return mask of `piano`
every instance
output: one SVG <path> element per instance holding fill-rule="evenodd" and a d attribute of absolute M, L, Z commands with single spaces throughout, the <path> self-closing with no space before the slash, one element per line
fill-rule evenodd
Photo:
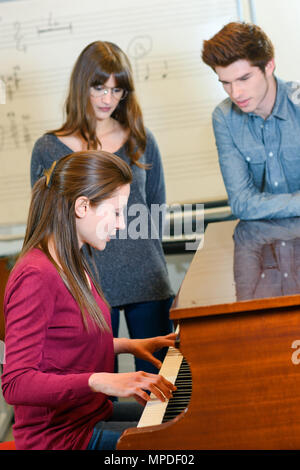
<path fill-rule="evenodd" d="M 143 427 L 149 425 L 161 424 L 174 418 L 181 412 L 185 410 L 189 403 L 192 387 L 192 381 L 190 369 L 188 364 L 178 349 L 170 347 L 168 351 L 159 373 L 172 383 L 176 385 L 177 389 L 173 394 L 173 398 L 165 402 L 162 402 L 151 393 L 150 400 L 145 408 L 137 427 Z"/>
<path fill-rule="evenodd" d="M 204 243 L 196 253 L 171 309 L 170 316 L 179 326 L 179 349 L 170 348 L 160 372 L 175 383 L 178 378 L 181 384 L 181 364 L 185 368 L 183 385 L 178 386 L 180 406 L 178 410 L 174 393 L 175 408 L 172 400 L 156 412 L 155 400 L 148 402 L 137 428 L 127 429 L 121 436 L 117 446 L 119 450 L 281 450 L 300 450 L 300 223 L 299 219 L 286 219 L 282 221 L 254 221 L 250 222 L 232 221 L 210 223 L 206 229 Z"/>

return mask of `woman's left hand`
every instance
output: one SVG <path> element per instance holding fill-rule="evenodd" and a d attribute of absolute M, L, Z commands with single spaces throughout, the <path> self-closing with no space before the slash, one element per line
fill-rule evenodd
<path fill-rule="evenodd" d="M 174 333 L 167 334 L 169 335 L 142 339 L 129 339 L 130 343 L 128 344 L 129 352 L 140 359 L 146 360 L 152 363 L 156 367 L 160 369 L 162 362 L 152 355 L 154 352 L 164 347 L 175 346 L 175 340 L 177 335 Z"/>

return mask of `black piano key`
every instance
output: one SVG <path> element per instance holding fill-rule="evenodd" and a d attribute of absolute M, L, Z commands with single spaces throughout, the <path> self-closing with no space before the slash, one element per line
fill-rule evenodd
<path fill-rule="evenodd" d="M 191 396 L 192 390 L 192 381 L 190 369 L 187 362 L 183 357 L 182 363 L 179 369 L 177 377 L 175 383 L 177 390 L 173 393 L 173 397 L 169 400 L 162 422 L 167 422 L 174 418 L 183 411 L 185 410 L 188 405 Z"/>

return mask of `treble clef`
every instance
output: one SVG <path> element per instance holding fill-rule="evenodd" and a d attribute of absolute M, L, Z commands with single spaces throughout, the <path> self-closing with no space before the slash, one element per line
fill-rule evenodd
<path fill-rule="evenodd" d="M 15 32 L 14 37 L 16 44 L 16 49 L 22 52 L 25 52 L 26 50 L 26 45 L 22 43 L 24 37 L 21 33 L 21 26 L 20 22 L 15 22 L 14 25 Z"/>
<path fill-rule="evenodd" d="M 151 36 L 145 35 L 141 36 L 137 36 L 132 39 L 129 44 L 127 49 L 129 57 L 132 58 L 135 64 L 136 75 L 136 79 L 138 82 L 140 78 L 139 75 L 139 61 L 149 54 L 152 49 L 152 40 Z M 146 65 L 146 73 L 143 79 L 148 79 L 150 74 L 148 65 Z"/>

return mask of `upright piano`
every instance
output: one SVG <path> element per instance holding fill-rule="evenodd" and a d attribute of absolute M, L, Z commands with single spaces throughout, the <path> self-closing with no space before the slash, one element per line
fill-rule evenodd
<path fill-rule="evenodd" d="M 249 450 L 300 449 L 300 219 L 286 219 L 275 221 L 228 221 L 209 224 L 204 236 L 204 243 L 195 255 L 172 307 L 170 315 L 179 328 L 179 349 L 171 348 L 162 366 L 175 355 L 183 363 L 188 377 L 186 402 L 176 416 L 158 421 L 151 409 L 152 401 L 147 404 L 144 413 L 150 415 L 150 421 L 140 426 L 126 430 L 120 438 L 117 448 L 125 450 L 172 450 L 176 449 L 231 450 Z M 180 366 L 175 375 L 180 375 Z"/>

